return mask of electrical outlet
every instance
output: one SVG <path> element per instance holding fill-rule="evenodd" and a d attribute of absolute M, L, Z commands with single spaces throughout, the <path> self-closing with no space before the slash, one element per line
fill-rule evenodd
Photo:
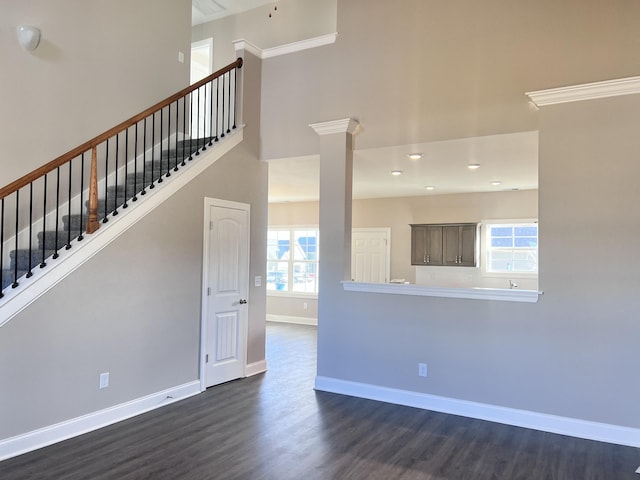
<path fill-rule="evenodd" d="M 307 310 L 308 306 L 308 303 L 307 302 L 303 302 L 303 309 L 306 310 Z"/>
<path fill-rule="evenodd" d="M 109 372 L 104 372 L 106 373 L 101 373 L 99 377 L 99 388 L 102 389 L 107 388 L 109 385 Z"/>
<path fill-rule="evenodd" d="M 426 363 L 419 363 L 418 366 L 418 375 L 421 377 L 427 377 L 427 372 L 428 372 Z"/>
<path fill-rule="evenodd" d="M 260 276 L 256 276 L 254 280 L 254 283 L 255 287 L 261 287 L 262 283 L 262 277 Z"/>

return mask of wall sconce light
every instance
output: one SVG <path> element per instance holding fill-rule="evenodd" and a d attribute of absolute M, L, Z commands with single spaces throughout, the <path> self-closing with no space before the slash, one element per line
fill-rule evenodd
<path fill-rule="evenodd" d="M 34 27 L 26 25 L 20 25 L 17 29 L 17 34 L 18 40 L 20 44 L 24 49 L 28 51 L 32 51 L 36 49 L 39 44 L 41 36 L 40 30 Z"/>

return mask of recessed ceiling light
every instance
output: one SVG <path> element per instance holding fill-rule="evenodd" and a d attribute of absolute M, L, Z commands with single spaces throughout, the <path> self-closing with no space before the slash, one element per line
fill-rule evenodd
<path fill-rule="evenodd" d="M 502 182 L 498 180 L 495 180 L 489 183 L 494 186 L 498 186 L 502 184 Z"/>
<path fill-rule="evenodd" d="M 480 168 L 480 164 L 475 163 L 473 164 L 468 164 L 467 167 L 470 170 L 475 170 Z"/>
<path fill-rule="evenodd" d="M 423 154 L 421 153 L 411 153 L 407 155 L 409 159 L 414 160 L 418 160 L 423 157 Z"/>
<path fill-rule="evenodd" d="M 403 174 L 402 170 L 394 170 L 390 172 L 392 173 L 391 174 L 395 176 L 398 176 Z"/>
<path fill-rule="evenodd" d="M 425 186 L 425 189 L 428 190 L 435 190 L 436 187 L 434 186 L 428 185 L 430 186 Z"/>

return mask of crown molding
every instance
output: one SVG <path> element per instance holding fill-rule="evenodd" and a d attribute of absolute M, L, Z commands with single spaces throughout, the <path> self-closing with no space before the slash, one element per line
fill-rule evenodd
<path fill-rule="evenodd" d="M 247 40 L 243 39 L 233 40 L 234 49 L 237 52 L 241 50 L 244 50 L 249 52 L 255 56 L 261 59 L 263 58 L 263 50 Z"/>
<path fill-rule="evenodd" d="M 243 49 L 248 51 L 257 57 L 263 59 L 280 56 L 322 46 L 329 45 L 335 43 L 337 39 L 338 33 L 336 32 L 320 36 L 291 43 L 265 49 L 260 48 L 248 41 L 243 39 L 236 40 L 232 42 L 236 52 Z"/>
<path fill-rule="evenodd" d="M 578 101 L 589 100 L 624 95 L 640 93 L 640 76 L 604 81 L 535 91 L 525 93 L 537 107 Z"/>
<path fill-rule="evenodd" d="M 312 124 L 308 125 L 319 135 L 326 135 L 338 133 L 348 133 L 356 136 L 360 130 L 360 124 L 356 120 L 349 118 Z"/>

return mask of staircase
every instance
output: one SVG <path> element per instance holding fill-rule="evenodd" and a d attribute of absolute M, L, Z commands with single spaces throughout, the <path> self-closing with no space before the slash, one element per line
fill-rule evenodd
<path fill-rule="evenodd" d="M 238 122 L 239 72 L 243 62 L 239 57 L 236 61 L 20 178 L 0 189 L 0 326 L 40 295 L 85 261 L 206 168 L 207 162 L 216 160 L 210 157 L 204 162 L 194 162 L 194 168 L 178 173 L 199 155 L 235 130 Z M 109 235 L 94 235 L 98 228 L 116 219 Z M 220 154 L 241 140 L 240 136 L 215 150 Z M 141 200 L 152 193 L 158 200 L 142 204 Z M 134 215 L 122 215 L 131 207 L 139 204 Z M 78 248 L 85 238 L 92 248 Z M 174 174 L 180 181 L 168 182 Z M 65 257 L 75 257 L 74 261 L 67 262 Z"/>
<path fill-rule="evenodd" d="M 196 139 L 177 141 L 174 149 L 163 150 L 161 158 L 157 160 L 147 160 L 139 171 L 128 173 L 125 184 L 107 187 L 106 191 L 98 201 L 98 218 L 103 223 L 124 211 L 131 203 L 141 200 L 149 190 L 161 187 L 163 182 L 169 181 L 172 173 L 183 167 L 218 140 L 211 137 Z M 84 214 L 62 215 L 62 229 L 37 233 L 38 243 L 30 250 L 26 248 L 10 251 L 10 266 L 2 271 L 2 290 L 13 284 L 14 275 L 17 265 L 18 279 L 18 286 L 28 272 L 45 266 L 58 258 L 60 250 L 68 250 L 84 238 L 83 231 L 87 224 L 88 209 Z M 88 208 L 88 199 L 84 204 Z"/>

